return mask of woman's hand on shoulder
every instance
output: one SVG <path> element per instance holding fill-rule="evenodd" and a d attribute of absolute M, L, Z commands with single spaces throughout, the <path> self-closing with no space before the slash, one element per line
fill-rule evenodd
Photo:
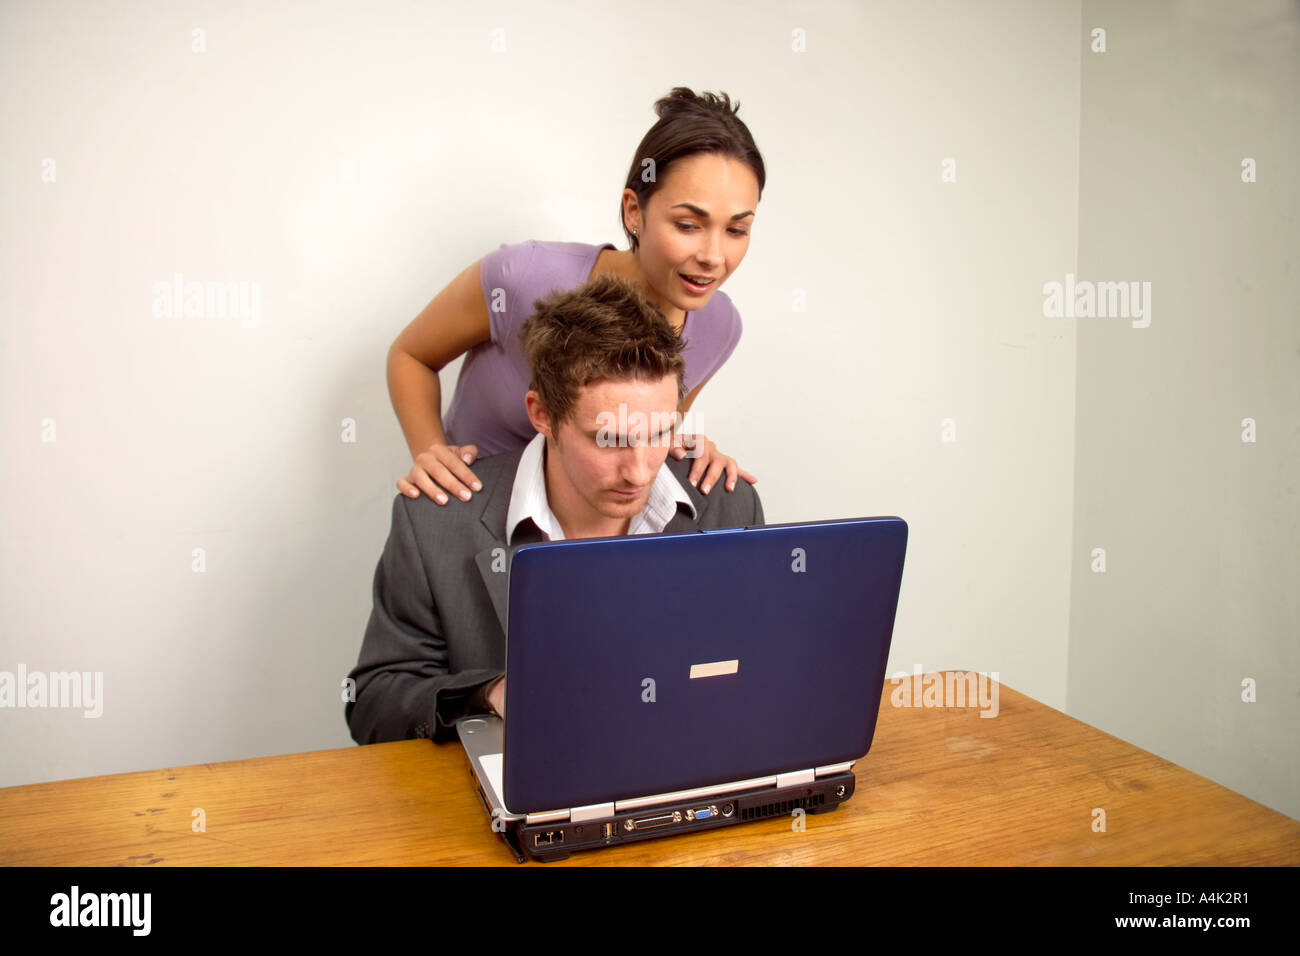
<path fill-rule="evenodd" d="M 453 494 L 468 502 L 473 491 L 482 491 L 482 485 L 468 466 L 477 458 L 477 448 L 473 445 L 451 446 L 437 442 L 416 457 L 408 475 L 397 480 L 397 488 L 403 495 L 414 498 L 422 492 L 440 505 L 448 503 L 448 494 Z"/>
<path fill-rule="evenodd" d="M 689 455 L 696 458 L 688 477 L 692 485 L 697 485 L 702 494 L 708 494 L 723 472 L 727 475 L 726 488 L 729 492 L 734 490 L 737 477 L 741 477 L 751 484 L 756 483 L 757 478 L 746 471 L 742 470 L 734 459 L 721 453 L 713 442 L 701 433 L 692 435 L 677 433 L 670 454 L 679 461 Z"/>

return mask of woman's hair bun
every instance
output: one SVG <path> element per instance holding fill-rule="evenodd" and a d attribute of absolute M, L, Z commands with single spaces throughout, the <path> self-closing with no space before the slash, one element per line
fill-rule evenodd
<path fill-rule="evenodd" d="M 680 86 L 673 88 L 668 95 L 659 99 L 654 106 L 655 112 L 660 118 L 686 110 L 723 110 L 734 115 L 739 109 L 740 105 L 738 101 L 733 105 L 727 93 L 716 94 L 706 91 L 698 95 L 689 88 Z"/>
<path fill-rule="evenodd" d="M 703 92 L 699 94 L 687 87 L 678 86 L 655 102 L 654 109 L 659 117 L 642 139 L 633 156 L 619 201 L 618 221 L 633 253 L 639 249 L 639 236 L 633 232 L 625 216 L 624 199 L 627 190 L 634 192 L 640 208 L 644 209 L 673 165 L 685 158 L 699 154 L 709 154 L 734 160 L 746 166 L 754 173 L 760 200 L 766 181 L 765 167 L 760 153 L 745 123 L 736 115 L 740 105 L 724 93 Z M 653 165 L 655 175 L 645 176 L 648 163 Z"/>

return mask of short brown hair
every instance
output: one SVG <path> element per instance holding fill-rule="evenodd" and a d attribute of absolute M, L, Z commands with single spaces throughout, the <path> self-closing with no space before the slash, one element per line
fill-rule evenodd
<path fill-rule="evenodd" d="M 534 303 L 534 314 L 521 326 L 520 337 L 530 370 L 530 388 L 536 391 L 556 426 L 572 417 L 579 389 L 597 380 L 655 380 L 675 374 L 678 382 L 678 404 L 684 396 L 684 361 L 679 333 L 630 280 L 606 273 L 573 290 L 555 293 Z"/>

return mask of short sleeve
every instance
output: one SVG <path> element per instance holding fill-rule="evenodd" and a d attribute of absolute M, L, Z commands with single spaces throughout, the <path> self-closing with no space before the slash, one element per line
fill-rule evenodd
<path fill-rule="evenodd" d="M 518 301 L 523 278 L 530 272 L 536 253 L 537 241 L 531 240 L 515 244 L 505 244 L 481 258 L 480 277 L 484 299 L 489 313 L 490 341 L 502 347 L 512 343 L 524 315 L 528 314 L 531 304 Z"/>
<path fill-rule="evenodd" d="M 739 343 L 743 330 L 743 324 L 738 309 L 726 298 L 727 332 L 721 339 L 721 346 L 716 354 L 716 358 L 708 372 L 700 381 L 706 381 L 719 371 L 730 357 Z M 722 294 L 718 292 L 717 297 L 721 298 Z"/>

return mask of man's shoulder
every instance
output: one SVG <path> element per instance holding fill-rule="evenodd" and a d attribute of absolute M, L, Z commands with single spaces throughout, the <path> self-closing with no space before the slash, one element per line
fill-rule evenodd
<path fill-rule="evenodd" d="M 760 499 L 753 485 L 738 477 L 734 491 L 726 491 L 725 480 L 720 480 L 706 496 L 689 483 L 689 473 L 696 460 L 689 457 L 678 460 L 670 455 L 665 462 L 671 473 L 678 481 L 695 506 L 697 514 L 703 512 L 699 527 L 726 527 L 748 523 L 755 511 L 756 504 Z"/>
<path fill-rule="evenodd" d="M 476 459 L 470 468 L 483 486 L 481 491 L 472 492 L 469 502 L 449 494 L 447 504 L 440 505 L 424 493 L 413 499 L 399 493 L 395 496 L 394 509 L 404 507 L 411 522 L 421 527 L 436 527 L 443 530 L 476 524 L 482 516 L 488 502 L 504 486 L 504 492 L 508 497 L 524 449 L 516 450 Z"/>
<path fill-rule="evenodd" d="M 505 477 L 512 481 L 525 448 L 521 447 L 507 452 L 503 452 L 477 459 L 470 467 L 474 473 L 484 485 L 485 493 L 489 488 L 489 480 L 495 483 Z"/>

